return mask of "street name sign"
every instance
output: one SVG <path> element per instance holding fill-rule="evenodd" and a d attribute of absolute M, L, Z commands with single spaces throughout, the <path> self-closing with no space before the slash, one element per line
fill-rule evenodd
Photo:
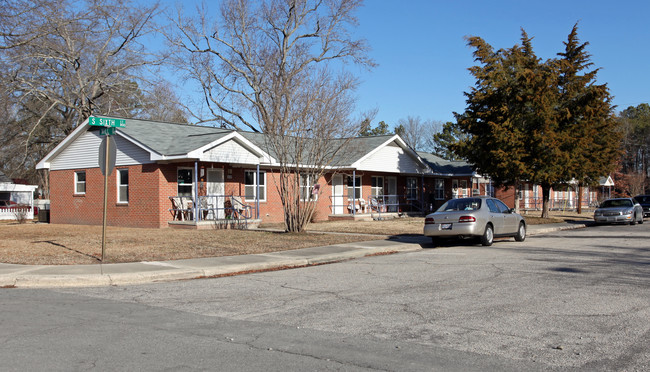
<path fill-rule="evenodd" d="M 125 127 L 126 119 L 120 119 L 101 117 L 90 116 L 88 120 L 89 120 L 89 125 L 94 126 L 112 127 L 116 127 L 120 128 Z"/>
<path fill-rule="evenodd" d="M 115 135 L 116 131 L 116 128 L 114 127 L 103 127 L 101 128 L 100 129 L 100 135 L 104 136 L 105 135 Z"/>

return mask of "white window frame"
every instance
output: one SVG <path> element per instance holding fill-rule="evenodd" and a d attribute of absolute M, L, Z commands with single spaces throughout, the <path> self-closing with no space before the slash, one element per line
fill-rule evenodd
<path fill-rule="evenodd" d="M 378 199 L 382 199 L 384 195 L 384 177 L 382 176 L 372 176 L 371 179 L 371 197 Z M 375 186 L 372 185 L 374 184 Z"/>
<path fill-rule="evenodd" d="M 361 176 L 356 176 L 355 179 L 354 187 L 353 187 L 351 182 L 349 181 L 353 178 L 350 174 L 350 176 L 347 176 L 346 183 L 348 199 L 350 201 L 352 200 L 354 195 L 356 195 L 355 191 L 358 190 L 358 195 L 354 197 L 356 200 L 364 198 L 363 197 L 361 181 Z M 358 182 L 355 181 L 358 180 Z M 353 193 L 350 192 L 352 191 Z"/>
<path fill-rule="evenodd" d="M 178 167 L 177 170 L 177 196 L 190 197 L 192 197 L 194 192 L 194 169 L 190 167 Z M 179 176 L 179 172 L 182 170 L 186 170 L 190 171 L 190 177 L 191 181 L 189 184 L 185 183 L 182 183 L 182 184 L 178 182 Z M 184 194 L 181 194 L 180 189 L 181 185 L 185 187 L 190 186 L 190 191 L 188 195 Z"/>
<path fill-rule="evenodd" d="M 252 188 L 252 193 L 254 200 L 257 195 L 258 184 L 257 175 L 257 170 L 245 170 L 244 189 L 244 195 L 248 200 L 248 194 L 247 189 Z M 260 193 L 259 202 L 266 202 L 266 184 L 267 186 L 266 177 L 266 171 L 259 170 L 260 179 L 262 182 L 259 186 Z M 247 174 L 252 174 L 253 180 L 253 184 L 247 184 Z"/>
<path fill-rule="evenodd" d="M 419 200 L 419 190 L 418 186 L 417 177 L 407 177 L 406 180 L 406 190 L 407 200 Z M 413 196 L 414 193 L 414 198 Z"/>
<path fill-rule="evenodd" d="M 128 167 L 123 169 L 117 169 L 117 204 L 129 204 L 129 190 Z M 122 178 L 122 173 L 126 171 L 126 176 L 127 180 L 126 184 L 121 184 Z M 123 196 L 122 188 L 125 188 L 126 194 L 126 200 L 122 200 Z"/>
<path fill-rule="evenodd" d="M 74 174 L 74 194 L 77 195 L 85 195 L 86 193 L 86 188 L 87 184 L 86 177 L 87 176 L 86 171 L 75 171 Z M 84 180 L 83 181 L 79 181 L 78 176 L 81 174 L 85 175 L 84 176 Z M 79 186 L 82 185 L 83 183 L 83 190 L 81 193 L 79 190 Z"/>
<path fill-rule="evenodd" d="M 314 175 L 302 173 L 301 172 L 299 181 L 300 191 L 300 201 L 318 201 L 318 192 L 314 193 L 314 186 L 317 185 L 317 182 L 314 182 Z M 306 195 L 309 195 L 309 197 L 305 198 Z"/>
<path fill-rule="evenodd" d="M 435 200 L 443 200 L 445 199 L 444 188 L 444 179 L 435 179 L 434 184 L 435 182 L 435 189 L 434 187 L 435 196 Z"/>

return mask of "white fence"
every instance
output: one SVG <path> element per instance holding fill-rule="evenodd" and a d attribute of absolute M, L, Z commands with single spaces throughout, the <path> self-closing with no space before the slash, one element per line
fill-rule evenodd
<path fill-rule="evenodd" d="M 28 220 L 32 220 L 34 218 L 33 209 L 30 207 L 0 207 L 0 220 L 17 220 L 23 218 Z"/>

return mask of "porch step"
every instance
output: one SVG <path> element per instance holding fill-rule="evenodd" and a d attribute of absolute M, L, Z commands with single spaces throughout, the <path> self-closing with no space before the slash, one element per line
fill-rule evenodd
<path fill-rule="evenodd" d="M 168 221 L 168 225 L 170 228 L 181 229 L 194 229 L 198 230 L 209 229 L 254 229 L 258 228 L 261 221 L 261 219 L 237 220 L 225 220 L 192 221 Z"/>

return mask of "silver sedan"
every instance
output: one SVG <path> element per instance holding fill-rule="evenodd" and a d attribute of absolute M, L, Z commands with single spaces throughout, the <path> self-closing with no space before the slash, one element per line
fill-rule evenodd
<path fill-rule="evenodd" d="M 611 199 L 605 200 L 594 213 L 594 219 L 596 223 L 627 223 L 634 225 L 638 222 L 642 225 L 644 212 L 642 206 L 632 198 L 615 198 Z"/>
<path fill-rule="evenodd" d="M 516 241 L 524 241 L 526 234 L 526 223 L 523 217 L 515 212 L 498 199 L 485 196 L 478 196 L 469 198 L 451 199 L 444 204 L 435 212 L 425 217 L 424 235 L 432 238 L 433 245 L 437 245 L 440 238 L 479 238 L 484 246 L 491 246 L 495 237 L 514 237 Z"/>

